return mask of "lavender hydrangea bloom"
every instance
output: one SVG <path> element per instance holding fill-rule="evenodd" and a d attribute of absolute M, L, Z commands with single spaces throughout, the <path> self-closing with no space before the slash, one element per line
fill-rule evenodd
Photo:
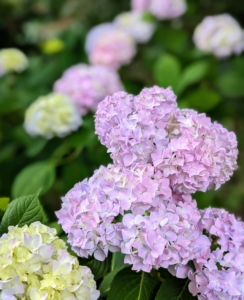
<path fill-rule="evenodd" d="M 66 70 L 61 78 L 55 82 L 54 87 L 55 92 L 64 94 L 68 95 L 73 102 L 76 103 L 82 116 L 90 110 L 95 111 L 99 102 L 103 100 L 107 95 L 110 95 L 116 92 L 123 90 L 123 86 L 116 71 L 111 70 L 104 66 L 91 66 L 84 64 L 80 64 L 73 66 Z"/>
<path fill-rule="evenodd" d="M 132 9 L 138 11 L 143 11 L 147 10 L 157 17 L 158 19 L 162 20 L 173 19 L 178 17 L 185 13 L 186 9 L 187 9 L 187 5 L 185 0 L 132 0 Z"/>
<path fill-rule="evenodd" d="M 128 64 L 136 53 L 136 45 L 134 40 L 131 35 L 126 32 L 126 31 L 119 28 L 112 24 L 110 25 L 106 23 L 97 26 L 91 30 L 88 34 L 85 48 L 89 57 L 89 61 L 94 65 L 103 65 L 108 67 L 112 69 L 117 69 L 123 65 Z"/>
<path fill-rule="evenodd" d="M 235 218 L 235 216 L 222 209 L 209 208 L 201 211 L 201 220 L 199 226 L 199 230 L 204 230 L 211 240 L 211 251 L 205 253 L 200 257 L 196 258 L 194 261 L 196 272 L 190 271 L 189 274 L 189 278 L 191 282 L 189 285 L 189 290 L 193 295 L 197 295 L 199 300 L 210 299 L 217 299 L 240 300 L 244 298 L 244 288 L 243 290 L 244 276 L 244 223 Z"/>
<path fill-rule="evenodd" d="M 238 23 L 233 17 L 228 14 L 223 14 L 219 15 L 213 16 L 208 16 L 204 18 L 202 22 L 195 28 L 193 39 L 195 44 L 197 48 L 206 52 L 212 53 L 218 57 L 226 57 L 232 54 L 240 54 L 244 49 L 244 32 Z"/>
<path fill-rule="evenodd" d="M 130 214 L 125 215 L 122 221 L 123 225 L 122 230 L 123 241 L 121 245 L 121 252 L 126 254 L 125 258 L 125 262 L 133 265 L 132 269 L 138 271 L 142 270 L 146 272 L 150 272 L 152 268 L 177 268 L 179 265 L 181 269 L 177 273 L 178 277 L 186 278 L 189 270 L 187 263 L 191 260 L 196 257 L 200 249 L 199 245 L 209 247 L 209 242 L 207 237 L 201 234 L 197 227 L 198 222 L 200 218 L 200 214 L 197 208 L 196 203 L 191 197 L 185 198 L 177 194 L 176 199 L 174 197 L 168 201 L 160 201 L 158 207 L 151 210 L 150 215 Z M 180 197 L 182 201 L 178 201 Z"/>
<path fill-rule="evenodd" d="M 167 123 L 176 109 L 176 97 L 170 88 L 166 89 L 155 87 L 147 89 L 143 89 L 139 95 L 135 97 L 124 92 L 116 93 L 112 96 L 108 97 L 100 103 L 96 115 L 95 124 L 97 133 L 102 144 L 106 146 L 111 154 L 112 159 L 118 164 L 128 167 L 138 163 L 143 164 L 152 163 L 151 154 L 156 146 L 156 142 L 167 145 L 168 143 L 167 133 L 165 129 Z"/>
<path fill-rule="evenodd" d="M 213 186 L 217 188 L 230 178 L 237 166 L 236 162 L 238 153 L 236 137 L 233 132 L 229 132 L 218 123 L 214 123 L 204 114 L 199 114 L 193 110 L 177 109 L 176 97 L 170 88 L 166 89 L 156 87 L 143 89 L 141 93 L 137 96 L 130 95 L 124 92 L 117 93 L 107 98 L 99 104 L 95 122 L 96 126 L 96 131 L 102 144 L 106 146 L 116 164 L 129 168 L 139 164 L 151 164 L 165 176 L 170 179 L 170 187 L 177 193 L 193 193 L 198 190 L 205 191 Z"/>
<path fill-rule="evenodd" d="M 122 238 L 121 233 L 122 224 L 114 220 L 119 214 L 124 216 L 124 212 L 130 210 L 136 213 L 145 213 L 145 211 L 157 206 L 159 201 L 170 200 L 172 195 L 168 179 L 160 178 L 159 174 L 154 174 L 154 169 L 151 165 L 137 166 L 134 169 L 128 170 L 118 166 L 110 165 L 106 168 L 102 166 L 98 169 L 90 179 L 77 184 L 64 196 L 61 210 L 57 212 L 58 219 L 66 233 L 68 233 L 68 240 L 74 250 L 79 256 L 86 257 L 93 254 L 99 260 L 104 260 L 107 255 L 109 250 L 113 252 L 120 250 Z M 155 196 L 160 195 L 160 200 Z"/>

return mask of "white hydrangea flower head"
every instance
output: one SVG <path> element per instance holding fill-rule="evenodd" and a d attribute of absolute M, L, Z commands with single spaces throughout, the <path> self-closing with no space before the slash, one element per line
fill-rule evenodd
<path fill-rule="evenodd" d="M 50 228 L 38 222 L 34 222 L 29 226 L 26 225 L 22 228 L 10 226 L 8 233 L 3 235 L 0 239 L 0 299 L 5 300 L 15 300 L 19 299 L 26 300 L 39 300 L 68 299 L 73 300 L 77 299 L 88 300 L 94 300 L 98 299 L 100 293 L 96 288 L 96 284 L 90 269 L 84 266 L 79 266 L 77 258 L 70 255 L 64 242 L 56 236 L 56 229 Z"/>
<path fill-rule="evenodd" d="M 140 43 L 144 43 L 148 42 L 153 34 L 155 29 L 155 25 L 151 22 L 143 19 L 143 13 L 136 11 L 133 11 L 129 12 L 125 12 L 120 14 L 115 18 L 114 23 L 117 27 L 123 29 L 129 33 L 134 39 L 136 42 Z"/>
<path fill-rule="evenodd" d="M 233 17 L 228 14 L 222 14 L 220 15 L 212 16 L 208 16 L 204 18 L 202 22 L 197 26 L 194 32 L 193 39 L 195 44 L 197 48 L 205 52 L 213 53 L 217 57 L 226 57 L 232 54 L 240 54 L 244 49 L 244 32 L 238 23 Z"/>
<path fill-rule="evenodd" d="M 36 136 L 38 135 L 43 136 L 48 139 L 55 137 L 53 136 L 63 137 L 76 130 L 82 124 L 82 120 L 79 113 L 78 109 L 68 96 L 56 93 L 52 93 L 45 96 L 41 96 L 34 102 L 30 106 L 26 111 L 25 116 L 24 129 L 31 135 Z"/>
<path fill-rule="evenodd" d="M 0 74 L 3 74 L 14 71 L 18 72 L 22 72 L 23 71 L 27 68 L 28 64 L 28 60 L 26 56 L 23 52 L 18 49 L 14 48 L 8 48 L 4 49 L 1 49 L 0 52 Z"/>

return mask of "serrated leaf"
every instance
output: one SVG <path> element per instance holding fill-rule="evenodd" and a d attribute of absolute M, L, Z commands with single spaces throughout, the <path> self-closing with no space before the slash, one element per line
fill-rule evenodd
<path fill-rule="evenodd" d="M 166 54 L 164 54 L 159 57 L 155 63 L 153 71 L 153 75 L 156 82 L 159 86 L 166 88 L 170 86 L 174 88 L 176 86 L 180 79 L 180 68 L 181 70 L 180 64 L 177 58 L 172 55 Z"/>
<path fill-rule="evenodd" d="M 7 207 L 9 203 L 10 199 L 6 197 L 2 197 L 4 198 L 0 198 L 0 210 L 5 211 L 6 211 Z"/>
<path fill-rule="evenodd" d="M 128 267 L 129 265 L 124 263 L 125 254 L 118 252 L 116 252 L 112 254 L 111 268 L 111 272 L 112 271 L 118 268 L 124 267 Z"/>
<path fill-rule="evenodd" d="M 173 279 L 168 279 L 164 281 L 161 285 L 159 290 L 156 296 L 155 300 L 193 300 L 198 298 L 191 295 L 188 289 L 189 280 L 184 280 L 176 278 L 171 278 Z"/>
<path fill-rule="evenodd" d="M 108 257 L 103 261 L 99 261 L 94 258 L 93 257 L 88 259 L 80 258 L 79 261 L 81 265 L 84 265 L 89 267 L 94 275 L 95 280 L 97 280 L 101 278 L 107 273 L 108 273 L 110 268 L 111 262 L 111 253 L 109 253 Z"/>
<path fill-rule="evenodd" d="M 34 222 L 39 221 L 45 224 L 46 220 L 46 216 L 40 203 L 38 197 L 38 193 L 32 195 L 21 197 L 12 201 L 8 206 L 2 220 L 0 227 L 0 234 L 6 233 L 8 230 L 8 226 L 14 226 L 18 225 L 20 227 L 24 226 L 25 224 L 29 225 Z"/>
<path fill-rule="evenodd" d="M 179 94 L 183 92 L 185 88 L 192 84 L 196 83 L 200 81 L 207 75 L 210 65 L 208 60 L 202 60 L 193 63 L 186 67 L 181 75 L 181 78 L 178 85 L 177 86 L 176 90 L 177 94 Z"/>
<path fill-rule="evenodd" d="M 140 272 L 138 273 L 127 268 L 119 272 L 115 277 L 113 281 L 111 286 L 111 290 L 109 291 L 108 300 L 154 300 L 159 286 L 160 286 L 160 282 L 149 274 L 144 272 Z"/>
<path fill-rule="evenodd" d="M 40 162 L 34 163 L 28 166 L 21 171 L 17 176 L 14 181 L 12 189 L 12 194 L 13 198 L 15 198 L 26 195 L 32 194 L 36 192 L 41 188 L 41 194 L 44 194 L 52 185 L 55 179 L 55 167 L 53 163 L 48 162 L 44 161 L 45 162 Z"/>

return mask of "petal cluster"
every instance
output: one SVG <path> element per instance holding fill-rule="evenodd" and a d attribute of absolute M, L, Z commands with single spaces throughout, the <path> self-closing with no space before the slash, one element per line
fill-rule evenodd
<path fill-rule="evenodd" d="M 69 68 L 69 69 L 65 71 L 62 77 L 55 82 L 54 87 L 55 92 L 64 94 L 70 97 L 70 98 L 77 106 L 82 116 L 90 110 L 95 111 L 99 102 L 103 100 L 107 95 L 111 95 L 116 92 L 123 90 L 122 84 L 116 71 L 109 69 L 104 66 L 91 66 L 84 64 L 79 64 Z"/>
<path fill-rule="evenodd" d="M 26 225 L 21 228 L 10 226 L 8 233 L 3 235 L 0 239 L 0 299 L 7 300 L 22 299 L 31 300 L 40 299 L 44 300 L 59 299 L 76 299 L 97 300 L 100 292 L 96 290 L 96 284 L 93 278 L 91 271 L 88 267 L 79 266 L 77 259 L 68 253 L 64 242 L 56 237 L 56 230 L 48 227 L 38 222 L 34 222 L 29 227 Z"/>
<path fill-rule="evenodd" d="M 200 250 L 199 244 L 206 246 L 210 244 L 205 242 L 205 238 L 196 227 L 201 216 L 197 208 L 196 203 L 189 195 L 173 195 L 169 185 L 169 180 L 161 176 L 161 173 L 157 173 L 151 165 L 137 166 L 131 169 L 110 165 L 106 168 L 101 166 L 91 178 L 75 185 L 64 197 L 61 210 L 57 212 L 58 219 L 68 236 L 68 241 L 71 245 L 73 250 L 80 256 L 85 257 L 92 255 L 99 260 L 104 260 L 109 251 L 120 251 L 125 254 L 125 262 L 132 264 L 135 271 L 143 270 L 149 273 L 152 268 L 169 267 L 175 268 L 181 266 L 177 276 L 186 277 L 188 269 L 187 264 Z"/>
<path fill-rule="evenodd" d="M 198 114 L 195 110 L 177 109 L 176 97 L 170 88 L 166 89 L 155 87 L 143 89 L 137 97 L 124 92 L 116 93 L 112 96 L 107 97 L 99 106 L 96 115 L 96 131 L 102 144 L 107 147 L 115 163 L 127 167 L 132 167 L 138 164 L 145 164 L 150 163 L 166 177 L 170 179 L 170 185 L 174 192 L 188 194 L 198 190 L 203 191 L 213 187 L 217 188 L 229 179 L 237 167 L 236 161 L 238 153 L 236 137 L 233 132 L 229 132 L 218 123 L 214 123 L 204 114 Z"/>
<path fill-rule="evenodd" d="M 218 57 L 225 57 L 229 56 L 233 54 L 237 54 L 241 53 L 244 49 L 244 32 L 238 23 L 233 17 L 228 14 L 222 14 L 220 15 L 212 16 L 208 16 L 204 18 L 202 22 L 195 28 L 193 39 L 196 47 L 203 51 L 211 53 Z"/>
<path fill-rule="evenodd" d="M 23 71 L 27 68 L 28 64 L 28 60 L 26 56 L 23 52 L 18 49 L 14 48 L 8 48 L 4 49 L 1 49 L 0 52 L 0 75 L 10 72 L 14 71 L 18 72 L 22 72 Z"/>
<path fill-rule="evenodd" d="M 26 111 L 25 116 L 24 129 L 31 135 L 36 136 L 38 135 L 43 136 L 48 139 L 55 137 L 53 136 L 63 137 L 73 131 L 78 129 L 82 122 L 80 115 L 76 106 L 71 101 L 68 96 L 56 93 L 52 93 L 45 96 L 41 96 L 34 102 L 30 106 Z"/>
<path fill-rule="evenodd" d="M 241 221 L 235 218 L 235 216 L 222 209 L 209 208 L 201 211 L 201 220 L 199 224 L 199 229 L 205 232 L 211 242 L 211 248 L 207 252 L 203 252 L 201 256 L 194 259 L 196 271 L 190 271 L 188 275 L 191 282 L 189 286 L 189 289 L 193 295 L 198 295 L 198 299 L 202 300 L 207 299 L 217 299 L 240 300 L 244 298 L 244 291 L 243 287 L 244 279 L 244 223 Z"/>
<path fill-rule="evenodd" d="M 112 24 L 108 24 L 104 23 L 106 24 L 99 25 L 95 27 L 88 33 L 86 43 L 86 50 L 89 57 L 90 63 L 96 65 L 101 65 L 106 66 L 112 69 L 117 69 L 123 65 L 128 64 L 136 53 L 136 45 L 134 40 L 131 35 L 124 30 L 118 28 Z"/>
<path fill-rule="evenodd" d="M 173 19 L 178 17 L 185 13 L 186 9 L 187 9 L 187 5 L 185 0 L 132 0 L 132 9 L 136 11 L 144 11 L 146 10 L 150 12 L 154 15 L 159 19 L 162 20 Z"/>
<path fill-rule="evenodd" d="M 144 43 L 148 42 L 153 34 L 155 29 L 155 25 L 151 22 L 143 19 L 143 13 L 136 11 L 132 11 L 130 12 L 125 12 L 120 14 L 115 18 L 114 22 L 115 26 L 124 30 L 130 34 L 134 39 L 136 42 L 140 43 Z"/>

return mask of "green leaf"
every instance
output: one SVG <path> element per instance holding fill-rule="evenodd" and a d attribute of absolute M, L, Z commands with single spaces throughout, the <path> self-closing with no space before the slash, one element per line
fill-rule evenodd
<path fill-rule="evenodd" d="M 59 224 L 57 223 L 59 222 L 51 222 L 53 223 L 49 223 L 48 226 L 52 228 L 55 228 L 57 232 L 57 234 L 59 237 L 62 233 L 63 235 L 63 230 L 61 225 Z"/>
<path fill-rule="evenodd" d="M 208 111 L 212 109 L 216 106 L 218 105 L 221 100 L 221 98 L 219 94 L 213 90 L 209 88 L 199 88 L 201 89 L 197 89 L 190 92 L 184 97 L 184 101 L 187 103 L 189 108 L 193 108 L 195 109 L 203 112 Z"/>
<path fill-rule="evenodd" d="M 9 203 L 10 199 L 6 197 L 2 197 L 4 198 L 0 198 L 0 210 L 5 211 L 6 211 L 7 207 Z"/>
<path fill-rule="evenodd" d="M 10 200 L 9 198 L 0 198 L 0 218 L 1 220 L 7 208 L 8 204 Z"/>
<path fill-rule="evenodd" d="M 125 264 L 124 261 L 124 259 L 125 255 L 119 252 L 116 252 L 112 254 L 111 268 L 111 272 L 104 278 L 99 287 L 100 293 L 101 291 L 101 296 L 103 297 L 107 296 L 109 291 L 110 291 L 111 284 L 114 278 L 117 274 L 120 271 L 125 268 L 129 266 L 129 264 Z"/>
<path fill-rule="evenodd" d="M 52 185 L 55 179 L 55 167 L 53 163 L 45 161 L 41 162 L 34 163 L 30 165 L 25 168 L 19 173 L 15 179 L 13 184 L 12 191 L 13 198 L 20 197 L 20 196 L 32 194 L 36 192 L 42 187 L 41 194 L 44 194 Z"/>
<path fill-rule="evenodd" d="M 207 74 L 209 70 L 210 65 L 208 60 L 202 60 L 193 63 L 186 67 L 181 75 L 181 78 L 177 86 L 176 90 L 177 94 L 178 94 L 182 93 L 185 89 L 187 87 L 192 84 L 194 84 L 202 80 Z"/>
<path fill-rule="evenodd" d="M 111 262 L 111 253 L 109 253 L 108 257 L 103 261 L 99 261 L 97 260 L 93 257 L 88 259 L 80 258 L 79 259 L 80 264 L 83 265 L 88 266 L 91 270 L 94 275 L 95 280 L 97 280 L 101 278 L 107 273 L 108 273 L 110 268 Z"/>
<path fill-rule="evenodd" d="M 127 268 L 119 272 L 115 277 L 113 281 L 111 286 L 111 290 L 109 291 L 108 300 L 154 300 L 159 286 L 160 286 L 160 281 L 150 276 L 150 274 L 143 272 L 137 273 Z"/>
<path fill-rule="evenodd" d="M 32 195 L 26 196 L 16 199 L 9 204 L 3 217 L 0 227 L 0 234 L 6 233 L 8 230 L 8 226 L 14 226 L 18 225 L 20 227 L 24 226 L 25 224 L 29 225 L 34 222 L 37 221 L 44 223 L 46 222 L 46 216 L 40 203 L 38 198 L 39 194 L 37 193 Z"/>
<path fill-rule="evenodd" d="M 180 64 L 177 58 L 173 56 L 168 54 L 163 54 L 165 55 L 162 55 L 156 60 L 153 71 L 153 74 L 156 84 L 165 88 L 169 87 L 170 86 L 174 88 L 176 86 L 180 79 L 180 68 L 181 70 Z"/>
<path fill-rule="evenodd" d="M 112 254 L 111 269 L 113 271 L 115 269 L 128 266 L 130 265 L 124 263 L 125 254 L 118 252 L 116 252 Z"/>
<path fill-rule="evenodd" d="M 100 296 L 103 297 L 107 297 L 110 290 L 111 289 L 111 285 L 113 281 L 115 276 L 124 268 L 122 267 L 115 269 L 106 276 L 101 283 L 99 287 L 100 292 Z"/>
<path fill-rule="evenodd" d="M 239 73 L 233 70 L 225 73 L 224 74 L 220 74 L 216 81 L 216 84 L 221 93 L 225 96 L 230 98 L 235 97 L 240 97 L 244 96 L 244 83 L 243 85 L 244 79 L 244 74 Z"/>
<path fill-rule="evenodd" d="M 156 296 L 155 300 L 190 300 L 197 299 L 197 297 L 195 297 L 191 294 L 190 293 L 188 289 L 189 280 L 184 280 L 176 278 L 172 278 L 174 279 L 168 279 L 164 281 L 161 285 L 159 290 Z"/>

